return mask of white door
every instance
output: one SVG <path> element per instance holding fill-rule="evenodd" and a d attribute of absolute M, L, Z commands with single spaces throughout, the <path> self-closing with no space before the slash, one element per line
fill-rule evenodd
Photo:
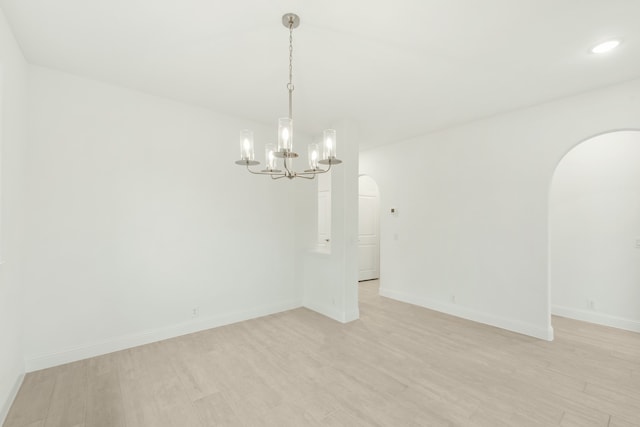
<path fill-rule="evenodd" d="M 359 176 L 359 281 L 375 279 L 379 278 L 379 196 L 377 184 L 371 177 L 365 176 Z"/>

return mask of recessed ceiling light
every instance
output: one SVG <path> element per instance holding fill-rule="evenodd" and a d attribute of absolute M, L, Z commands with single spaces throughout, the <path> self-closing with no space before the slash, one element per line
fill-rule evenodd
<path fill-rule="evenodd" d="M 590 52 L 598 54 L 608 52 L 614 49 L 619 46 L 620 42 L 619 40 L 611 40 L 604 42 L 597 45 L 592 48 Z"/>

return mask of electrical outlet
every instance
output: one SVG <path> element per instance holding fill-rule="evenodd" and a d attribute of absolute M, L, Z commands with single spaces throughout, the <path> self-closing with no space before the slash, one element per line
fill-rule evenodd
<path fill-rule="evenodd" d="M 196 307 L 192 309 L 192 317 L 194 318 L 199 317 L 199 307 Z"/>
<path fill-rule="evenodd" d="M 595 306 L 595 301 L 593 299 L 589 299 L 588 302 L 588 307 L 590 310 L 594 310 L 596 309 Z"/>
<path fill-rule="evenodd" d="M 451 297 L 451 302 L 455 304 L 456 302 L 456 297 L 457 296 L 453 295 Z"/>

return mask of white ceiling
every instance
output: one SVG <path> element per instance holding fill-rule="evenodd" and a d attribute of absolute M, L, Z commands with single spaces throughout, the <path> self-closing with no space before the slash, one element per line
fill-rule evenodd
<path fill-rule="evenodd" d="M 640 1 L 632 0 L 267 0 L 0 0 L 0 4 L 30 62 L 203 106 L 276 126 L 276 119 L 287 114 L 288 31 L 281 24 L 281 15 L 288 11 L 301 15 L 301 26 L 294 33 L 294 110 L 297 128 L 316 133 L 336 119 L 345 118 L 358 122 L 362 131 L 361 148 L 369 148 L 474 119 L 627 80 L 640 76 Z M 588 53 L 594 43 L 614 37 L 622 37 L 623 43 L 616 51 L 600 56 Z"/>

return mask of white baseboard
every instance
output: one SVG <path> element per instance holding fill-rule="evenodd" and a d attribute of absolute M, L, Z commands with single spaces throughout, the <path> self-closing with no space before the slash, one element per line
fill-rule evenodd
<path fill-rule="evenodd" d="M 598 312 L 579 309 L 561 306 L 552 306 L 552 314 L 573 319 L 616 328 L 640 333 L 640 321 L 618 317 Z"/>
<path fill-rule="evenodd" d="M 477 311 L 458 305 L 416 296 L 396 291 L 380 288 L 380 295 L 385 297 L 430 309 L 436 311 L 507 330 L 540 339 L 549 341 L 553 341 L 553 328 L 549 325 L 547 328 L 513 319 L 508 319 Z"/>
<path fill-rule="evenodd" d="M 307 301 L 303 305 L 304 307 L 337 321 L 341 323 L 348 323 L 355 320 L 359 319 L 359 311 L 358 309 L 348 312 L 344 312 L 336 308 L 324 306 L 316 303 Z"/>
<path fill-rule="evenodd" d="M 265 316 L 301 307 L 301 303 L 297 301 L 287 301 L 245 311 L 211 316 L 163 328 L 117 337 L 110 339 L 78 346 L 53 353 L 29 357 L 25 359 L 26 371 L 30 372 L 80 360 L 130 348 L 187 334 Z"/>
<path fill-rule="evenodd" d="M 0 426 L 4 425 L 10 409 L 14 401 L 21 386 L 25 376 L 24 374 L 20 374 L 16 379 L 8 397 L 6 401 L 5 401 L 0 409 Z"/>

